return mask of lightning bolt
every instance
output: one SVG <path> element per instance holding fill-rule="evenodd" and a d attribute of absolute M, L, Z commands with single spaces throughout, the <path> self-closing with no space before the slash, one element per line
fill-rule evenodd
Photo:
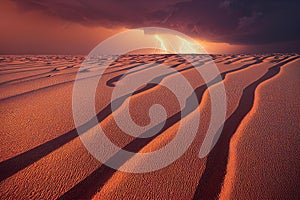
<path fill-rule="evenodd" d="M 180 44 L 174 48 L 172 44 L 172 42 L 168 42 L 168 40 L 165 40 L 160 36 L 156 34 L 155 37 L 158 41 L 160 45 L 160 49 L 165 51 L 168 52 L 173 52 L 181 54 L 188 53 L 198 53 L 200 52 L 198 48 L 199 48 L 199 46 L 195 41 L 189 40 L 186 39 L 176 35 L 176 37 Z M 171 47 L 171 49 L 168 49 L 167 46 Z"/>
<path fill-rule="evenodd" d="M 189 41 L 185 39 L 178 36 L 175 36 L 181 41 L 181 45 L 179 49 L 179 53 L 198 53 L 198 50 L 194 48 L 196 46 L 197 48 L 197 46 L 194 41 Z"/>
<path fill-rule="evenodd" d="M 165 44 L 163 40 L 159 35 L 155 35 L 155 37 L 159 42 L 162 50 L 167 51 L 168 51 Z"/>

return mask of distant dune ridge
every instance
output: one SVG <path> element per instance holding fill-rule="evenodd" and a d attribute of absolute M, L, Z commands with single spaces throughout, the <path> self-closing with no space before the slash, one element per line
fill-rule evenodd
<path fill-rule="evenodd" d="M 78 70 L 86 57 L 82 56 L 55 55 L 49 56 L 0 56 L 1 142 L 0 167 L 1 173 L 0 177 L 1 199 L 179 199 L 300 199 L 299 185 L 300 163 L 300 109 L 299 70 L 300 54 L 232 55 L 182 55 L 156 53 L 148 54 L 148 50 L 120 56 L 104 56 L 90 61 L 83 70 Z M 77 73 L 81 74 L 80 81 L 87 84 L 97 80 L 99 73 L 104 73 L 99 82 L 95 99 L 96 117 L 108 138 L 121 148 L 135 152 L 151 152 L 166 146 L 176 135 L 179 125 L 186 127 L 186 134 L 189 134 L 188 122 L 199 112 L 201 117 L 196 137 L 190 147 L 180 158 L 170 165 L 157 171 L 139 174 L 127 173 L 110 168 L 96 160 L 86 149 L 79 138 L 74 124 L 72 110 L 72 94 L 74 82 Z M 165 87 L 155 84 L 146 84 L 134 92 L 130 99 L 130 113 L 134 122 L 140 125 L 147 125 L 149 121 L 148 109 L 155 103 L 163 105 L 167 112 L 167 120 L 161 131 L 157 135 L 145 139 L 135 138 L 124 133 L 117 125 L 111 109 L 111 95 L 117 84 L 122 83 L 123 75 L 131 69 L 131 77 L 138 76 L 148 68 L 159 68 L 163 65 L 176 69 L 177 73 L 163 74 L 157 78 L 158 82 L 172 81 L 179 73 L 188 79 L 200 104 L 194 107 L 181 119 L 179 104 L 174 95 Z M 197 75 L 196 70 L 210 63 L 215 62 L 220 72 L 221 78 L 226 89 L 227 107 L 226 120 L 219 140 L 208 156 L 202 159 L 198 157 L 199 151 L 210 123 L 211 109 L 211 98 L 208 91 L 208 87 L 212 88 L 219 84 L 215 79 L 206 84 L 201 76 Z M 87 131 L 98 124 L 91 119 L 80 127 Z M 124 105 L 120 104 L 115 112 L 122 112 Z M 185 56 L 188 56 L 192 63 L 187 63 Z M 141 159 L 136 165 L 146 163 Z"/>

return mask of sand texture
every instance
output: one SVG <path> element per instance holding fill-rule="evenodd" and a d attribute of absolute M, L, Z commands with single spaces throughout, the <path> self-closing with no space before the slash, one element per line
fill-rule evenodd
<path fill-rule="evenodd" d="M 89 65 L 83 70 L 79 68 L 86 57 L 79 56 L 0 56 L 0 98 L 1 114 L 0 199 L 180 199 L 300 199 L 300 88 L 300 54 L 234 55 L 211 55 L 212 60 L 206 55 L 186 55 L 193 63 L 188 63 L 180 55 L 154 54 L 152 55 L 125 55 L 120 57 L 106 56 Z M 140 153 L 152 152 L 164 147 L 176 136 L 179 126 L 183 126 L 188 134 L 196 113 L 201 113 L 196 136 L 187 151 L 173 163 L 159 170 L 146 173 L 131 173 L 115 170 L 101 163 L 90 154 L 78 136 L 73 119 L 72 106 L 72 95 L 75 77 L 79 72 L 81 76 L 79 81 L 87 85 L 97 79 L 99 73 L 104 73 L 98 84 L 95 99 L 95 109 L 97 113 L 98 124 L 91 121 L 85 125 L 87 131 L 97 125 L 101 126 L 107 137 L 115 144 L 121 148 Z M 171 67 L 176 73 L 162 74 L 157 78 L 159 83 L 174 82 L 179 74 L 183 75 L 189 82 L 194 91 L 199 102 L 182 119 L 179 102 L 169 89 L 159 84 L 148 84 L 136 91 L 128 98 L 131 118 L 137 125 L 144 126 L 150 123 L 149 108 L 154 104 L 160 104 L 165 108 L 167 119 L 161 131 L 153 137 L 142 139 L 127 135 L 117 124 L 113 115 L 119 115 L 125 108 L 125 103 L 118 105 L 116 111 L 111 109 L 111 96 L 117 84 L 122 84 L 122 75 L 128 76 L 133 81 L 151 68 Z M 221 83 L 212 79 L 207 85 L 196 69 L 208 66 L 211 62 L 215 62 L 226 90 L 226 116 L 220 137 L 212 151 L 204 158 L 199 158 L 198 154 L 210 124 L 211 108 L 211 97 L 208 91 L 217 87 Z M 147 160 L 140 160 L 136 165 L 147 164 Z M 129 160 L 124 160 L 123 165 Z"/>

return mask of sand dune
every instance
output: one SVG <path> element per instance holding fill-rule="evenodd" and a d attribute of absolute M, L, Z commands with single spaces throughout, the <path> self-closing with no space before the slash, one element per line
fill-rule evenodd
<path fill-rule="evenodd" d="M 78 70 L 85 57 L 81 56 L 3 56 L 0 62 L 1 118 L 1 155 L 0 159 L 1 179 L 1 199 L 53 199 L 57 198 L 66 199 L 181 199 L 240 199 L 283 198 L 295 199 L 299 198 L 298 186 L 299 166 L 299 128 L 298 82 L 300 56 L 295 54 L 243 55 L 211 55 L 212 59 L 204 55 L 187 55 L 192 62 L 188 63 L 180 55 L 164 54 L 155 55 L 124 55 L 118 58 L 109 56 L 95 59 L 86 64 L 83 70 Z M 88 133 L 92 127 L 100 125 L 109 139 L 121 148 L 140 153 L 152 152 L 166 146 L 176 135 L 179 125 L 184 127 L 188 135 L 191 122 L 197 112 L 201 115 L 197 135 L 189 149 L 180 158 L 170 165 L 157 171 L 139 174 L 121 172 L 106 166 L 95 159 L 85 148 L 77 134 L 72 115 L 72 92 L 76 74 L 80 73 L 80 81 L 87 85 L 98 78 L 100 71 L 103 75 L 98 85 L 95 99 L 98 124 L 91 119 L 81 126 Z M 154 103 L 163 105 L 167 112 L 167 119 L 158 134 L 149 138 L 136 138 L 125 133 L 118 127 L 113 115 L 119 115 L 125 110 L 125 103 L 119 104 L 112 112 L 110 98 L 117 84 L 122 84 L 124 76 L 133 80 L 152 69 L 158 69 L 166 66 L 177 71 L 170 73 L 163 73 L 154 78 L 157 83 L 173 82 L 179 74 L 183 75 L 190 83 L 200 104 L 181 111 L 177 98 L 167 88 L 156 84 L 147 84 L 135 91 L 130 98 L 130 115 L 135 123 L 144 126 L 151 122 L 147 111 Z M 223 131 L 216 145 L 207 157 L 200 159 L 198 154 L 210 122 L 211 110 L 211 99 L 208 89 L 215 89 L 221 81 L 213 76 L 206 85 L 201 76 L 197 75 L 196 70 L 207 67 L 211 62 L 215 62 L 220 72 L 220 76 L 226 89 L 227 111 Z M 146 160 L 139 160 L 136 165 L 146 164 Z M 182 119 L 181 112 L 185 113 Z M 129 99 L 125 94 L 124 99 Z"/>
<path fill-rule="evenodd" d="M 238 199 L 242 198 L 255 199 L 295 199 L 299 198 L 299 182 L 296 177 L 299 177 L 299 123 L 299 90 L 296 88 L 299 83 L 298 76 L 299 78 L 299 60 L 285 67 L 283 67 L 273 79 L 265 81 L 264 85 L 259 85 L 255 94 L 256 100 L 253 107 L 241 124 L 231 140 L 229 155 L 229 161 L 227 165 L 227 172 L 221 194 L 221 199 Z"/>

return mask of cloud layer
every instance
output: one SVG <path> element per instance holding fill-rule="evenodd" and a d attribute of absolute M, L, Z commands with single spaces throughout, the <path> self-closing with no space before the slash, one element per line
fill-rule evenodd
<path fill-rule="evenodd" d="M 87 26 L 124 27 L 133 28 L 147 26 L 157 26 L 176 29 L 194 37 L 220 42 L 226 42 L 234 44 L 265 44 L 279 42 L 295 41 L 300 39 L 300 16 L 299 12 L 300 2 L 296 0 L 267 0 L 263 1 L 259 0 L 231 0 L 189 1 L 153 0 L 149 1 L 131 0 L 126 1 L 120 0 L 60 0 L 44 1 L 34 0 L 28 1 L 16 0 L 21 9 L 26 10 L 34 9 L 59 18 L 83 24 Z"/>

